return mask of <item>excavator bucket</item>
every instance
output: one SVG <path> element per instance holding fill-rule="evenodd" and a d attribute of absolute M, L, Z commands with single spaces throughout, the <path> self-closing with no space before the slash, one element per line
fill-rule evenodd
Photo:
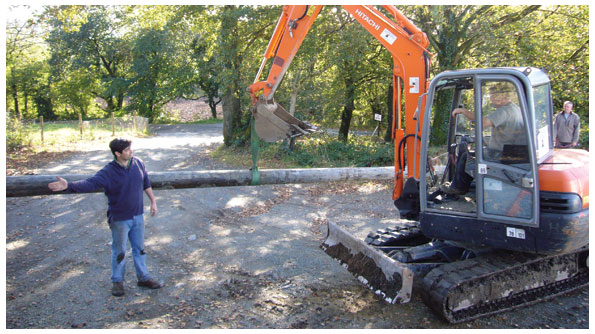
<path fill-rule="evenodd" d="M 289 113 L 281 106 L 275 102 L 270 103 L 259 98 L 253 110 L 255 122 L 255 129 L 259 137 L 266 142 L 273 142 L 287 138 L 292 138 L 318 131 L 318 128 L 309 123 L 300 120 L 296 118 Z"/>
<path fill-rule="evenodd" d="M 399 303 L 406 303 L 410 300 L 412 291 L 414 274 L 407 266 L 391 258 L 348 233 L 334 224 L 329 222 L 327 238 L 323 243 L 321 247 L 327 254 L 340 262 L 350 272 L 373 291 L 380 296 L 386 301 L 392 304 Z"/>

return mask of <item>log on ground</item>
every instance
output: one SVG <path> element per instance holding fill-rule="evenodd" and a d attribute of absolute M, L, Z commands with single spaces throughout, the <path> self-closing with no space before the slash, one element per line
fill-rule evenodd
<path fill-rule="evenodd" d="M 327 182 L 351 180 L 385 180 L 394 178 L 394 167 L 368 167 L 364 168 L 320 168 L 298 169 L 260 169 L 260 184 L 282 184 Z M 212 171 L 188 171 L 166 172 L 155 172 L 149 173 L 152 189 L 172 189 L 210 187 L 241 186 L 251 185 L 252 179 L 252 170 L 214 170 Z M 6 197 L 13 197 L 64 194 L 64 192 L 52 192 L 48 187 L 49 183 L 56 181 L 56 175 L 28 175 L 24 176 L 6 176 Z M 74 175 L 59 175 L 70 182 L 82 180 L 92 177 L 91 175 L 72 174 Z M 103 192 L 103 189 L 99 188 L 94 192 Z"/>

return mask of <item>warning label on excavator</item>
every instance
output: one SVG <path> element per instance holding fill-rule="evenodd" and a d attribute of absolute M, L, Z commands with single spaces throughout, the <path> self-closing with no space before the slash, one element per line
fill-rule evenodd
<path fill-rule="evenodd" d="M 381 34 L 381 37 L 391 45 L 396 41 L 397 37 L 396 35 L 395 35 L 387 29 L 385 28 Z"/>
<path fill-rule="evenodd" d="M 414 94 L 420 93 L 419 92 L 419 77 L 410 77 L 409 80 L 409 93 Z"/>
<path fill-rule="evenodd" d="M 517 238 L 521 239 L 525 239 L 525 231 L 522 229 L 510 227 L 507 227 L 507 237 Z"/>

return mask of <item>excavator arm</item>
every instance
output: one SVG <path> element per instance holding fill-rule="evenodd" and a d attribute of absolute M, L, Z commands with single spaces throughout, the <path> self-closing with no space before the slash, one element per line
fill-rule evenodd
<path fill-rule="evenodd" d="M 408 167 L 407 173 L 410 177 L 419 178 L 418 172 L 420 151 L 417 140 L 422 124 L 425 101 L 419 99 L 428 90 L 430 66 L 432 56 L 427 50 L 429 43 L 425 34 L 393 6 L 383 6 L 395 19 L 390 19 L 374 6 L 362 5 L 344 5 L 344 9 L 348 12 L 391 53 L 394 63 L 392 76 L 393 80 L 393 137 L 395 141 L 395 188 L 392 199 L 399 199 L 403 190 L 404 161 Z M 306 122 L 301 121 L 291 115 L 274 101 L 274 94 L 313 23 L 323 6 L 293 5 L 284 7 L 253 84 L 247 88 L 252 100 L 256 131 L 263 140 L 271 142 L 283 139 L 307 134 L 316 131 L 316 127 Z M 260 81 L 263 69 L 271 58 L 272 64 L 266 80 Z M 402 125 L 401 96 L 405 97 L 405 129 Z M 408 147 L 406 161 L 404 157 L 404 146 Z"/>

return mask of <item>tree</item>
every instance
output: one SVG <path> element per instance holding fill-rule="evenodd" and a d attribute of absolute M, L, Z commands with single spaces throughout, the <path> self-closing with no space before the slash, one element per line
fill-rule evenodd
<path fill-rule="evenodd" d="M 89 75 L 100 77 L 101 84 L 95 94 L 107 102 L 109 112 L 123 108 L 124 97 L 127 86 L 126 71 L 130 63 L 130 43 L 126 34 L 126 7 L 118 6 L 58 6 L 56 7 L 47 7 L 45 17 L 51 28 L 47 40 L 50 46 L 52 56 L 50 61 L 53 71 L 53 80 L 57 81 L 66 78 L 70 72 L 80 69 L 88 70 Z"/>
<path fill-rule="evenodd" d="M 589 54 L 588 50 L 589 40 L 588 32 L 589 12 L 588 6 L 544 6 L 520 20 L 502 27 L 491 34 L 485 34 L 486 42 L 481 48 L 474 49 L 468 60 L 469 66 L 522 66 L 533 66 L 546 70 L 552 82 L 553 97 L 555 108 L 561 109 L 564 101 L 572 100 L 582 120 L 588 120 L 589 108 L 588 90 L 584 88 L 589 86 Z M 511 11 L 509 7 L 498 8 L 503 11 Z"/>
<path fill-rule="evenodd" d="M 467 60 L 475 50 L 482 49 L 485 45 L 486 37 L 497 32 L 518 21 L 538 10 L 540 6 L 481 6 L 467 5 L 465 6 L 421 6 L 403 7 L 404 12 L 409 15 L 420 29 L 426 33 L 430 41 L 432 51 L 435 55 L 435 64 L 434 73 L 462 68 Z M 440 131 L 432 131 L 433 142 L 442 143 L 446 141 L 449 113 L 435 115 L 434 123 L 439 125 Z M 436 103 L 448 103 L 448 101 L 439 101 Z"/>
<path fill-rule="evenodd" d="M 6 38 L 6 93 L 10 98 L 15 116 L 20 120 L 25 116 L 32 118 L 37 116 L 37 111 L 29 108 L 32 98 L 34 102 L 37 96 L 43 95 L 45 91 L 43 87 L 48 76 L 47 57 L 43 44 L 40 39 L 40 33 L 36 28 L 32 19 L 26 22 L 19 22 L 15 20 L 7 21 Z"/>
<path fill-rule="evenodd" d="M 373 119 L 374 108 L 378 109 L 378 105 L 374 105 L 369 101 L 380 101 L 379 91 L 374 88 L 378 84 L 387 83 L 391 75 L 391 63 L 390 53 L 365 29 L 346 12 L 340 11 L 336 13 L 339 20 L 344 23 L 344 28 L 340 30 L 336 44 L 336 50 L 334 54 L 337 64 L 337 79 L 342 85 L 343 97 L 341 111 L 339 132 L 338 139 L 347 142 L 354 111 L 369 109 L 365 113 Z M 357 100 L 362 101 L 360 106 L 356 105 Z M 380 89 L 382 96 L 385 91 Z"/>
<path fill-rule="evenodd" d="M 41 23 L 47 24 L 46 40 L 50 49 L 34 37 L 40 35 L 33 25 L 7 25 L 6 95 L 8 107 L 24 117 L 60 117 L 64 109 L 91 112 L 95 96 L 107 100 L 108 110 L 123 110 L 124 98 L 130 97 L 134 108 L 152 119 L 159 117 L 162 105 L 177 97 L 195 98 L 207 96 L 213 117 L 219 102 L 224 106 L 224 140 L 226 145 L 245 143 L 249 139 L 250 100 L 244 89 L 253 82 L 282 6 L 47 6 Z M 572 100 L 585 125 L 588 121 L 588 6 L 470 6 L 406 6 L 400 7 L 429 37 L 434 58 L 433 74 L 450 69 L 496 66 L 534 66 L 546 69 L 552 81 L 554 103 L 558 109 L 564 100 Z M 320 13 L 275 95 L 275 100 L 297 117 L 325 127 L 339 127 L 341 140 L 347 140 L 352 127 L 373 126 L 373 113 L 390 110 L 392 104 L 391 73 L 392 59 L 374 38 L 338 6 L 329 6 Z M 432 120 L 438 124 L 446 124 L 447 113 Z M 431 133 L 444 139 L 447 130 Z M 385 119 L 390 123 L 390 111 Z"/>
<path fill-rule="evenodd" d="M 242 14 L 242 9 L 227 5 L 220 11 L 221 15 L 221 27 L 219 33 L 218 44 L 220 48 L 222 68 L 219 77 L 219 82 L 221 83 L 222 93 L 224 123 L 223 132 L 225 145 L 230 146 L 242 126 L 240 96 L 241 92 L 240 87 L 240 56 L 238 48 L 240 44 L 239 27 L 238 19 Z"/>
<path fill-rule="evenodd" d="M 196 82 L 198 86 L 205 94 L 211 111 L 212 118 L 217 118 L 217 112 L 216 107 L 221 101 L 219 94 L 220 88 L 217 79 L 218 67 L 212 51 L 207 46 L 211 44 L 209 40 L 201 35 L 197 35 L 190 46 L 193 51 L 192 55 L 198 70 L 198 74 L 196 78 Z"/>
<path fill-rule="evenodd" d="M 235 143 L 245 143 L 249 137 L 249 123 L 250 117 L 247 108 L 242 109 L 242 100 L 249 102 L 248 95 L 245 91 L 255 74 L 263 51 L 270 35 L 265 33 L 275 22 L 272 16 L 277 16 L 279 12 L 273 10 L 268 6 L 251 7 L 247 6 L 223 6 L 213 8 L 214 18 L 219 20 L 220 26 L 217 36 L 217 42 L 218 52 L 216 58 L 220 71 L 217 77 L 222 95 L 222 107 L 224 116 L 223 133 L 225 145 L 229 146 Z"/>
<path fill-rule="evenodd" d="M 184 73 L 188 71 L 184 63 L 179 61 L 176 45 L 172 42 L 175 38 L 167 27 L 163 29 L 149 28 L 142 31 L 135 41 L 132 52 L 131 83 L 129 94 L 133 101 L 129 108 L 139 111 L 140 115 L 148 117 L 151 122 L 159 116 L 163 105 L 179 96 L 181 91 L 187 84 Z"/>
<path fill-rule="evenodd" d="M 99 85 L 99 79 L 90 75 L 83 69 L 79 69 L 71 72 L 64 80 L 59 81 L 55 84 L 55 88 L 57 91 L 58 101 L 71 108 L 70 112 L 66 111 L 66 115 L 72 118 L 78 117 L 79 113 L 83 118 L 87 118 L 89 109 L 93 103 L 94 93 Z"/>

